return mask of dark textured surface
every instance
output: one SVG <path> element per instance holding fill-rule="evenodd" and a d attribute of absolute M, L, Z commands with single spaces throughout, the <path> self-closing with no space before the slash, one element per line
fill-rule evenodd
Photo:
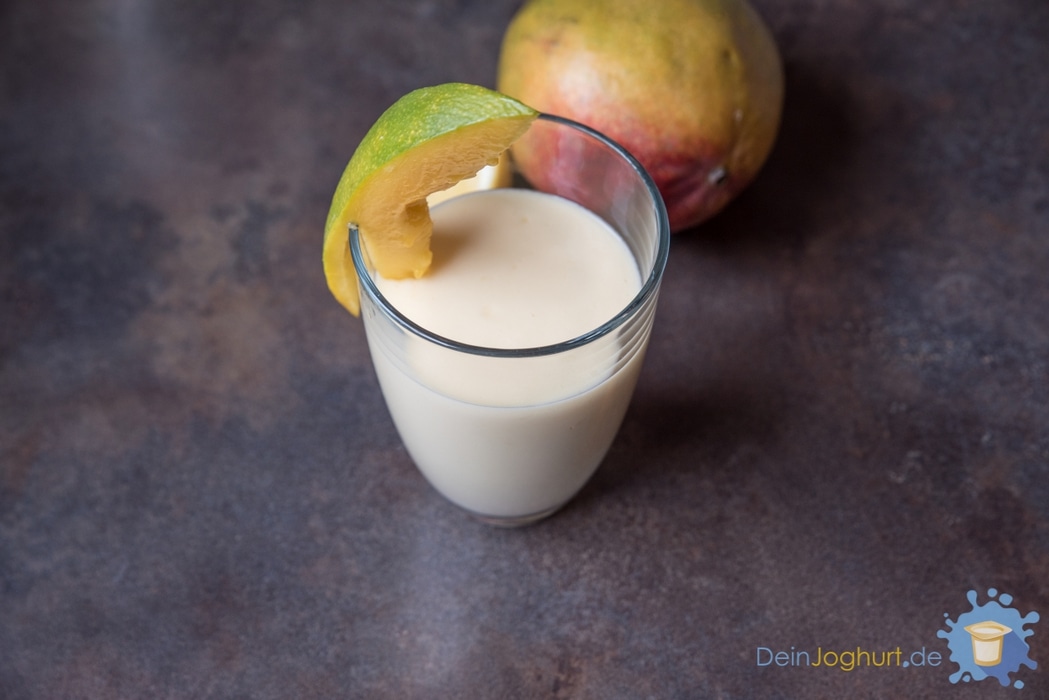
<path fill-rule="evenodd" d="M 150 2 L 146 0 L 12 0 L 0 5 L 0 692 L 8 700 L 67 698 L 632 698 L 1049 697 L 1049 30 L 1049 6 L 1040 0 L 892 2 L 756 1 L 779 41 L 787 67 L 787 106 L 778 148 L 756 184 L 714 222 L 675 238 L 652 345 L 636 398 L 608 460 L 580 497 L 556 517 L 524 531 L 491 530 L 446 505 L 419 477 L 395 436 L 372 373 L 361 328 L 330 298 L 321 275 L 320 236 L 331 193 L 349 154 L 381 109 L 413 87 L 455 79 L 492 85 L 499 41 L 514 2 Z M 964 613 L 966 590 L 1011 592 L 1019 608 L 1044 615 L 1030 642 L 1038 670 L 1021 669 L 1025 689 L 948 681 L 953 668 L 759 668 L 756 648 L 948 649 L 936 635 L 947 613 Z"/>

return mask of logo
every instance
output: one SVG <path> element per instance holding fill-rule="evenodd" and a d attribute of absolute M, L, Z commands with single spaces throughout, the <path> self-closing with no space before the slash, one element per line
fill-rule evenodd
<path fill-rule="evenodd" d="M 1025 627 L 1040 621 L 1038 613 L 1032 611 L 1022 617 L 1017 609 L 1010 607 L 1013 597 L 992 588 L 986 592 L 990 599 L 985 605 L 978 605 L 978 593 L 971 589 L 966 596 L 973 608 L 952 621 L 945 612 L 946 628 L 937 632 L 937 636 L 946 640 L 950 651 L 950 660 L 958 665 L 958 670 L 950 675 L 951 683 L 978 681 L 993 677 L 1003 686 L 1024 687 L 1023 680 L 1012 680 L 1010 674 L 1016 673 L 1022 665 L 1034 670 L 1038 664 L 1029 657 L 1030 647 L 1026 640 L 1034 633 Z"/>
<path fill-rule="evenodd" d="M 951 684 L 976 682 L 995 677 L 1003 687 L 1025 688 L 1024 680 L 1012 678 L 1024 666 L 1034 671 L 1038 663 L 1031 658 L 1029 640 L 1034 633 L 1032 626 L 1040 620 L 1039 614 L 1033 611 L 1023 614 L 1013 606 L 1013 596 L 991 589 L 987 590 L 988 602 L 979 605 L 977 591 L 971 590 L 966 594 L 972 609 L 952 620 L 949 613 L 944 613 L 946 628 L 936 632 L 937 637 L 947 641 L 949 659 L 958 669 L 948 676 Z M 771 669 L 788 667 L 810 669 L 814 672 L 835 671 L 860 674 L 901 672 L 938 668 L 948 663 L 937 644 L 905 648 L 901 645 L 884 643 L 871 646 L 847 644 L 842 647 L 781 645 L 756 647 L 754 659 L 757 667 Z"/>

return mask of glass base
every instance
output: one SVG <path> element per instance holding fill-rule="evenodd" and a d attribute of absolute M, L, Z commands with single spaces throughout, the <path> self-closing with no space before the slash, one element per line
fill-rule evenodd
<path fill-rule="evenodd" d="M 496 516 L 484 515 L 468 511 L 473 518 L 488 525 L 496 527 L 509 529 L 527 526 L 535 523 L 550 516 L 564 506 L 564 504 L 560 504 L 551 508 L 532 514 L 521 516 Z"/>

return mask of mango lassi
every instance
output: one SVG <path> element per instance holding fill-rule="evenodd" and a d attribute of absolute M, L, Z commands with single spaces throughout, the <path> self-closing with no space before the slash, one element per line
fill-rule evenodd
<path fill-rule="evenodd" d="M 613 332 L 555 353 L 533 350 L 568 343 L 604 325 L 626 309 L 644 282 L 636 259 L 620 235 L 599 216 L 564 198 L 529 190 L 499 189 L 459 196 L 432 209 L 434 265 L 419 279 L 389 280 L 375 275 L 375 285 L 393 308 L 434 335 L 475 348 L 475 352 L 450 349 L 407 333 L 384 332 L 375 313 L 364 314 L 374 366 L 393 420 L 413 461 L 438 491 L 468 511 L 492 519 L 528 519 L 558 509 L 582 487 L 605 456 L 620 425 L 640 372 L 653 305 L 641 320 L 645 332 Z M 494 355 L 479 348 L 518 350 Z"/>

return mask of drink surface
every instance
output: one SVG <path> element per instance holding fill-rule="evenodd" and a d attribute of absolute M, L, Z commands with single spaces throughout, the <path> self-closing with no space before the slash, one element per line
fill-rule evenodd
<path fill-rule="evenodd" d="M 595 214 L 565 199 L 530 190 L 496 189 L 455 198 L 434 208 L 433 265 L 423 278 L 392 281 L 377 278 L 377 285 L 393 306 L 424 328 L 458 342 L 496 348 L 525 348 L 550 345 L 571 339 L 599 327 L 625 307 L 640 289 L 641 281 L 636 262 L 619 236 Z"/>

